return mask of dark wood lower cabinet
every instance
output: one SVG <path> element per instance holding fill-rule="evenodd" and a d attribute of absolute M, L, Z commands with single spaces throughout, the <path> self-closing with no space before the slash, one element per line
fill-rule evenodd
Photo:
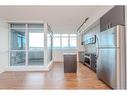
<path fill-rule="evenodd" d="M 64 73 L 76 73 L 77 71 L 77 54 L 75 53 L 65 53 L 64 56 Z"/>
<path fill-rule="evenodd" d="M 78 54 L 79 62 L 84 63 L 85 61 L 84 55 L 85 55 L 84 51 L 79 51 Z"/>

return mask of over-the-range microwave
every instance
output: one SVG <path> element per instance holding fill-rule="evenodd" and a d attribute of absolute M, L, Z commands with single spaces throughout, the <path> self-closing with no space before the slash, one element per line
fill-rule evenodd
<path fill-rule="evenodd" d="M 86 39 L 83 44 L 85 45 L 90 44 L 95 44 L 96 42 L 96 35 L 92 36 L 87 38 Z"/>

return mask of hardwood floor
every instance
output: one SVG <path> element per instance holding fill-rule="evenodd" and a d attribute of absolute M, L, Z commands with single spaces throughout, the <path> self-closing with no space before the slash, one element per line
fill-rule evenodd
<path fill-rule="evenodd" d="M 80 63 L 78 65 L 78 70 L 77 74 L 69 73 L 64 74 L 64 72 L 63 63 L 54 63 L 54 65 L 52 69 L 48 72 L 37 71 L 37 72 L 30 71 L 14 72 L 5 72 L 1 74 L 0 75 L 0 89 L 110 89 L 109 87 L 104 84 L 104 83 L 97 79 L 96 74 L 88 68 Z"/>

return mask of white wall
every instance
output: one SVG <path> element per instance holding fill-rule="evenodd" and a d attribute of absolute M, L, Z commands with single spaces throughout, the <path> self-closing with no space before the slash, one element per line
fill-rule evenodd
<path fill-rule="evenodd" d="M 8 66 L 8 26 L 7 22 L 1 19 L 0 20 L 0 73 L 4 71 L 5 71 Z"/>
<path fill-rule="evenodd" d="M 77 53 L 77 49 L 58 49 L 60 50 L 57 49 L 55 50 L 53 50 L 53 61 L 58 62 L 63 62 L 63 53 L 67 53 L 71 52 L 72 53 Z"/>
<path fill-rule="evenodd" d="M 77 40 L 77 51 L 84 51 L 85 50 L 84 45 L 81 44 L 82 40 L 82 35 L 78 35 Z"/>

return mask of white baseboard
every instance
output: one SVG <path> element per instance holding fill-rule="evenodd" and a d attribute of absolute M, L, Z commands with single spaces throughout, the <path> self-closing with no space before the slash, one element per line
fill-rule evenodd
<path fill-rule="evenodd" d="M 0 74 L 4 72 L 6 70 L 0 70 Z"/>
<path fill-rule="evenodd" d="M 6 71 L 48 71 L 52 68 L 53 62 L 52 60 L 48 65 L 49 66 L 11 66 L 6 69 Z"/>
<path fill-rule="evenodd" d="M 48 70 L 50 70 L 51 69 L 53 65 L 53 61 L 51 61 L 48 65 Z"/>
<path fill-rule="evenodd" d="M 24 66 L 12 66 L 8 67 L 9 68 L 5 71 L 48 71 L 48 68 L 45 66 L 26 66 L 28 67 Z"/>
<path fill-rule="evenodd" d="M 5 72 L 7 68 L 6 67 L 4 68 L 0 68 L 0 73 L 1 73 Z"/>

